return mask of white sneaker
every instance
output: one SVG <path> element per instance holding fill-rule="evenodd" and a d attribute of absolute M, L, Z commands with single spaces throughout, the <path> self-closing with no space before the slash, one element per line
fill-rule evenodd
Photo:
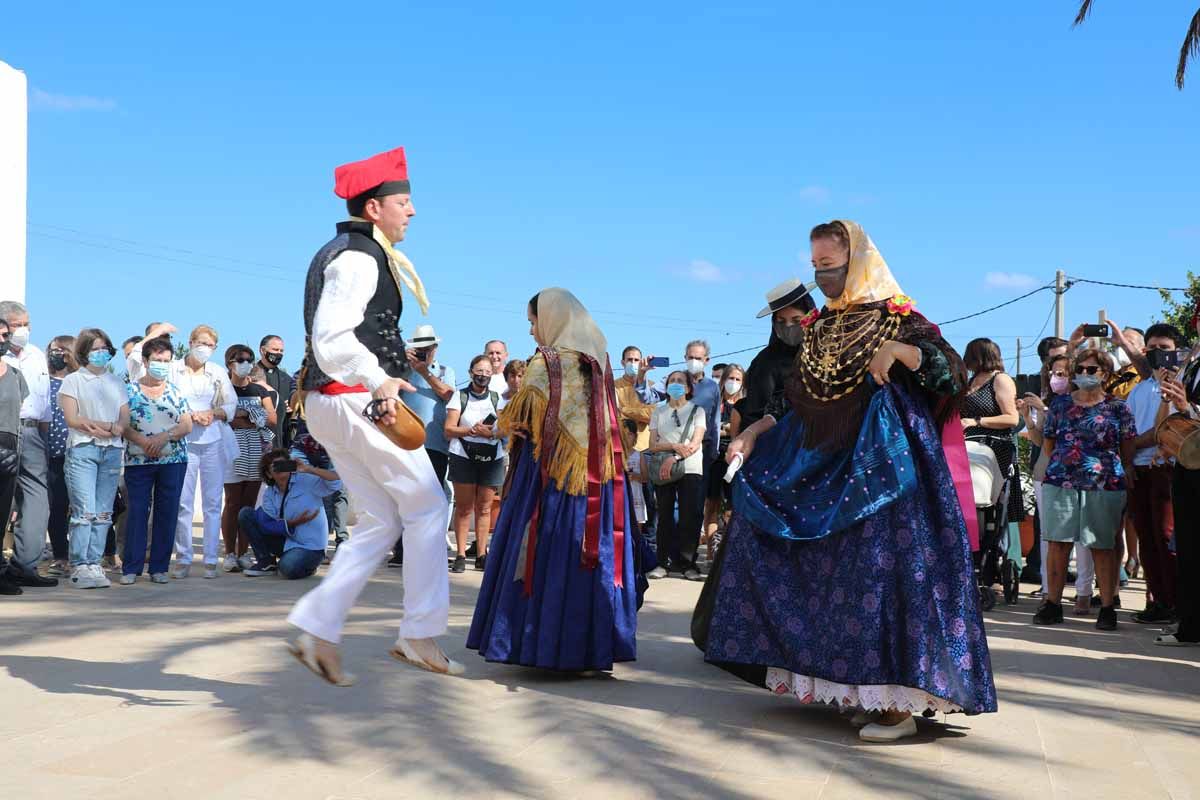
<path fill-rule="evenodd" d="M 91 589 L 96 587 L 94 575 L 91 570 L 87 565 L 80 565 L 73 568 L 70 580 L 70 585 L 75 588 L 82 589 Z"/>
<path fill-rule="evenodd" d="M 916 735 L 918 731 L 915 719 L 910 715 L 902 722 L 892 725 L 885 725 L 875 722 L 867 725 L 860 730 L 859 735 L 861 740 L 869 742 L 886 743 L 896 741 L 900 739 Z"/>
<path fill-rule="evenodd" d="M 657 566 L 646 575 L 650 579 L 662 579 L 668 576 L 667 570 L 660 566 Z"/>
<path fill-rule="evenodd" d="M 155 584 L 165 584 L 169 583 L 169 581 L 166 573 L 152 573 L 150 577 L 151 582 Z"/>
<path fill-rule="evenodd" d="M 93 588 L 108 588 L 111 586 L 111 582 L 106 576 L 103 568 L 98 564 L 90 566 L 95 584 Z"/>
<path fill-rule="evenodd" d="M 222 571 L 228 573 L 241 571 L 241 568 L 238 559 L 234 554 L 230 553 L 225 556 L 222 566 Z"/>
<path fill-rule="evenodd" d="M 191 562 L 176 560 L 174 568 L 173 577 L 176 579 L 186 579 L 190 572 Z"/>
<path fill-rule="evenodd" d="M 137 576 L 133 574 L 122 574 L 119 580 L 119 585 L 125 586 L 132 585 L 136 583 Z"/>
<path fill-rule="evenodd" d="M 249 551 L 237 559 L 238 564 L 241 570 L 244 571 L 253 567 L 255 563 L 255 559 Z"/>
<path fill-rule="evenodd" d="M 217 564 L 206 564 L 203 577 L 206 579 L 215 579 L 218 575 Z"/>

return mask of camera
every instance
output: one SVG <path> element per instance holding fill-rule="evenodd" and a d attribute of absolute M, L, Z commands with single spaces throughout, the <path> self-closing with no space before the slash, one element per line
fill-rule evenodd
<path fill-rule="evenodd" d="M 1185 355 L 1184 351 L 1174 350 L 1149 349 L 1146 354 L 1147 361 L 1152 369 L 1169 369 L 1173 370 L 1177 369 L 1184 363 Z"/>
<path fill-rule="evenodd" d="M 1110 329 L 1108 324 L 1086 324 L 1082 326 L 1082 332 L 1084 337 L 1099 337 L 1106 338 L 1110 336 Z"/>

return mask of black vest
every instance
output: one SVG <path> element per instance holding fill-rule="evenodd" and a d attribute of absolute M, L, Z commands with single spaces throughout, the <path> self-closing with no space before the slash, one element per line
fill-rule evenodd
<path fill-rule="evenodd" d="M 324 289 L 325 269 L 339 255 L 348 250 L 366 253 L 376 261 L 378 275 L 376 289 L 365 309 L 363 322 L 354 329 L 356 337 L 378 360 L 381 367 L 390 377 L 405 378 L 410 370 L 399 322 L 403 304 L 401 294 L 389 267 L 384 249 L 372 238 L 372 225 L 365 222 L 348 221 L 337 224 L 338 235 L 319 250 L 312 260 L 307 275 L 304 299 L 304 318 L 306 334 L 305 373 L 302 390 L 314 390 L 334 381 L 318 367 L 312 352 L 311 343 L 312 326 L 318 304 Z"/>

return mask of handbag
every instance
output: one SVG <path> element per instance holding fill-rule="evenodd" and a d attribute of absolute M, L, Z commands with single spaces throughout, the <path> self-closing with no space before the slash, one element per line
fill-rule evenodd
<path fill-rule="evenodd" d="M 670 451 L 648 453 L 649 475 L 651 482 L 656 486 L 668 485 L 679 481 L 686 472 L 684 464 L 684 459 L 676 458 L 674 452 Z M 680 434 L 679 444 L 686 442 L 692 434 L 694 420 L 698 407 L 693 403 L 693 408 Z M 674 458 L 669 479 L 661 478 L 663 464 L 667 458 Z"/>

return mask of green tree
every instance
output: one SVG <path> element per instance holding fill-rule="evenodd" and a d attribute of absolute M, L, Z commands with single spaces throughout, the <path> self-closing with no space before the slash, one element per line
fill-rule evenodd
<path fill-rule="evenodd" d="M 1184 86 L 1185 73 L 1191 57 L 1200 57 L 1200 9 L 1198 9 L 1191 21 L 1180 50 L 1175 81 L 1178 89 L 1182 90 Z M 1074 22 L 1076 27 L 1085 21 L 1091 10 L 1093 0 L 1082 0 L 1080 7 Z"/>
<path fill-rule="evenodd" d="M 1172 324 L 1183 333 L 1189 344 L 1196 338 L 1196 332 L 1192 322 L 1193 316 L 1196 310 L 1200 305 L 1200 277 L 1189 270 L 1187 274 L 1187 287 L 1183 301 L 1176 301 L 1177 294 L 1165 289 L 1159 289 L 1164 304 L 1162 316 L 1162 321 Z"/>

